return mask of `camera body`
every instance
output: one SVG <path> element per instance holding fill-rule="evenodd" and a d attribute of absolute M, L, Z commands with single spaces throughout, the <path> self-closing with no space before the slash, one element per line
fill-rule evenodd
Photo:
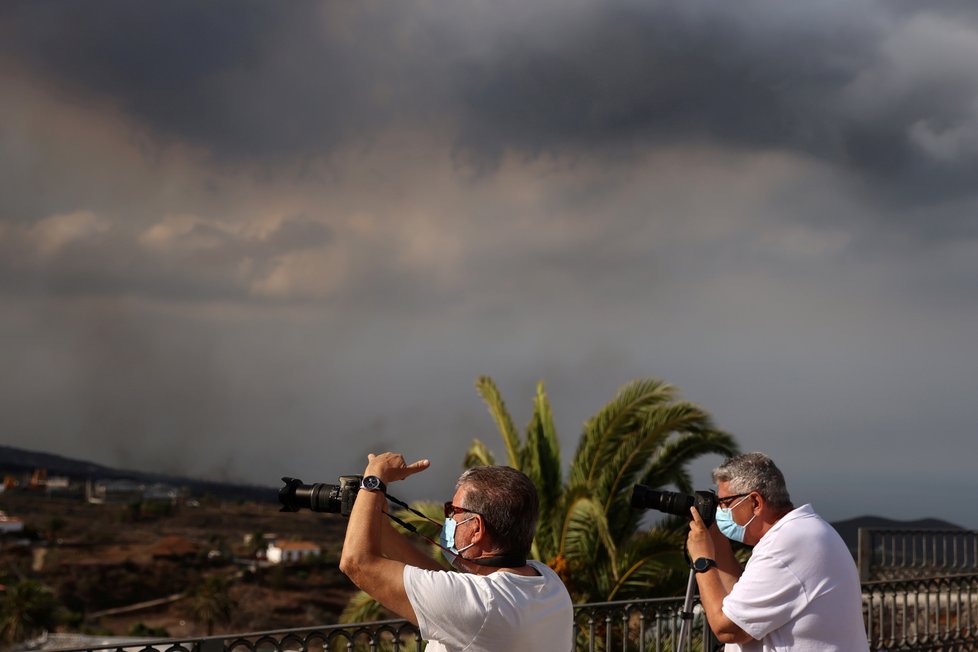
<path fill-rule="evenodd" d="M 279 490 L 279 500 L 282 505 L 281 512 L 296 512 L 302 509 L 308 509 L 315 512 L 334 513 L 349 516 L 361 485 L 362 475 L 346 475 L 339 476 L 337 485 L 322 483 L 307 485 L 297 478 L 282 477 L 282 481 L 286 484 Z"/>
<path fill-rule="evenodd" d="M 689 507 L 695 507 L 707 528 L 715 522 L 715 516 L 718 503 L 717 495 L 712 491 L 698 491 L 693 495 L 664 491 L 655 490 L 643 485 L 634 485 L 631 501 L 633 507 L 645 509 L 653 509 L 678 516 L 690 518 Z"/>

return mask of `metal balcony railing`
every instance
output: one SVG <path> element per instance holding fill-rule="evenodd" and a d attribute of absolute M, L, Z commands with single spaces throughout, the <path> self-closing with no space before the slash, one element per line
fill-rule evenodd
<path fill-rule="evenodd" d="M 951 575 L 934 578 L 883 581 L 863 583 L 864 614 L 872 650 L 900 651 L 923 650 L 943 651 L 978 650 L 978 575 Z"/>
<path fill-rule="evenodd" d="M 932 577 L 950 574 L 978 573 L 978 531 L 967 530 L 875 528 L 859 528 L 858 533 L 858 546 L 857 563 L 862 581 Z"/>
<path fill-rule="evenodd" d="M 33 646 L 35 650 L 58 650 L 76 652 L 397 652 L 421 652 L 425 646 L 417 628 L 405 620 L 387 620 L 367 623 L 328 625 L 313 627 L 181 639 L 116 641 L 105 645 L 91 644 L 83 645 L 67 636 L 50 635 L 43 644 Z M 581 604 L 575 606 L 576 641 L 575 649 L 596 652 L 612 651 L 675 652 L 675 642 L 680 632 L 683 597 Z M 706 652 L 713 649 L 713 636 L 697 606 L 684 646 L 685 652 Z"/>
<path fill-rule="evenodd" d="M 871 650 L 887 652 L 931 651 L 958 652 L 978 649 L 978 574 L 863 583 L 863 611 Z M 417 628 L 402 619 L 366 623 L 337 625 L 181 639 L 116 641 L 108 645 L 82 644 L 52 634 L 44 644 L 20 649 L 72 652 L 419 652 L 425 647 Z M 576 650 L 582 652 L 674 652 L 681 622 L 682 598 L 669 598 L 582 604 L 575 606 Z M 712 652 L 716 642 L 697 607 L 686 641 L 685 652 Z"/>

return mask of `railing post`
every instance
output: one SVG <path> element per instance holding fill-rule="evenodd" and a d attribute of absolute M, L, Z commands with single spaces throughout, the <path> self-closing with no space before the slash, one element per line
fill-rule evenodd
<path fill-rule="evenodd" d="M 197 652 L 224 652 L 225 648 L 224 640 L 219 638 L 209 638 L 200 641 L 197 647 Z"/>
<path fill-rule="evenodd" d="M 871 572 L 873 548 L 872 535 L 872 530 L 865 528 L 858 528 L 858 542 L 857 546 L 858 550 L 857 563 L 860 581 L 865 582 L 871 580 Z"/>

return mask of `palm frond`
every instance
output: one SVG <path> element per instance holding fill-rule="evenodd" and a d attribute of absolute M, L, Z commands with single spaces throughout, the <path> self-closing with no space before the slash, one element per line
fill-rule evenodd
<path fill-rule="evenodd" d="M 607 512 L 616 511 L 627 506 L 628 498 L 626 494 L 636 482 L 644 477 L 645 471 L 663 448 L 668 448 L 675 437 L 685 440 L 694 440 L 700 433 L 711 432 L 712 424 L 710 416 L 697 406 L 686 402 L 667 404 L 644 410 L 644 419 L 639 432 L 620 446 L 611 463 L 609 472 L 602 474 L 596 486 L 598 494 L 605 502 Z M 681 459 L 677 465 L 682 473 L 688 459 Z"/>
<path fill-rule="evenodd" d="M 402 508 L 398 508 L 394 513 L 397 517 L 417 529 L 417 534 L 412 534 L 396 523 L 394 527 L 410 536 L 416 537 L 418 545 L 427 545 L 429 556 L 440 561 L 445 568 L 450 568 L 443 556 L 441 549 L 431 541 L 437 541 L 444 518 L 443 504 L 430 501 L 417 501 L 410 504 L 411 508 L 424 514 L 427 518 Z M 430 541 L 426 541 L 423 537 L 427 537 Z"/>
<path fill-rule="evenodd" d="M 354 623 L 371 622 L 384 619 L 389 616 L 389 613 L 379 602 L 363 591 L 359 591 L 351 597 L 339 618 L 339 623 Z"/>
<path fill-rule="evenodd" d="M 586 422 L 585 429 L 571 465 L 569 486 L 590 486 L 595 476 L 610 464 L 622 441 L 640 429 L 643 418 L 642 409 L 663 403 L 673 399 L 674 387 L 656 379 L 643 379 L 630 382 L 621 388 L 613 400 Z"/>
<path fill-rule="evenodd" d="M 476 466 L 494 465 L 495 461 L 492 453 L 484 443 L 478 439 L 474 439 L 467 452 L 462 466 L 467 469 Z"/>
<path fill-rule="evenodd" d="M 527 431 L 526 443 L 523 452 L 523 470 L 538 488 L 541 512 L 548 512 L 553 509 L 562 491 L 562 473 L 559 446 L 548 397 L 543 382 L 537 384 L 537 392 L 534 403 L 534 414 Z"/>
<path fill-rule="evenodd" d="M 604 600 L 627 599 L 641 597 L 672 595 L 677 588 L 677 580 L 682 581 L 678 576 L 685 576 L 688 571 L 688 566 L 683 552 L 684 536 L 681 532 L 654 529 L 648 532 L 637 534 L 629 539 L 626 545 L 620 548 L 618 561 L 620 568 L 617 581 L 607 589 Z"/>
<path fill-rule="evenodd" d="M 560 533 L 558 554 L 572 563 L 585 565 L 593 564 L 602 547 L 615 567 L 616 544 L 609 531 L 606 516 L 600 503 L 581 492 L 575 496 L 571 496 L 562 512 L 564 516 Z"/>
<path fill-rule="evenodd" d="M 505 445 L 510 466 L 520 470 L 520 438 L 497 387 L 492 379 L 487 376 L 480 376 L 476 383 L 476 388 L 489 410 L 491 416 L 496 424 Z"/>
<path fill-rule="evenodd" d="M 605 501 L 606 511 L 612 507 L 612 503 L 625 488 L 630 488 L 641 475 L 655 451 L 664 445 L 672 434 L 678 430 L 683 430 L 691 425 L 691 421 L 702 417 L 702 413 L 697 410 L 690 412 L 685 405 L 673 405 L 658 405 L 654 409 L 644 410 L 644 418 L 633 436 L 622 442 L 609 464 L 606 472 L 597 477 L 595 484 L 597 494 Z"/>
<path fill-rule="evenodd" d="M 543 382 L 538 383 L 533 413 L 524 442 L 516 431 L 499 391 L 491 379 L 483 376 L 475 383 L 505 443 L 510 464 L 526 473 L 537 487 L 541 503 L 540 521 L 530 554 L 554 567 L 576 600 L 628 598 L 681 590 L 688 569 L 682 551 L 686 529 L 684 517 L 671 518 L 679 525 L 639 532 L 645 512 L 630 507 L 631 490 L 637 482 L 657 488 L 672 484 L 685 493 L 692 492 L 687 465 L 698 456 L 709 453 L 734 454 L 737 448 L 731 436 L 715 428 L 708 413 L 692 403 L 676 400 L 677 389 L 658 379 L 638 379 L 623 385 L 607 405 L 585 422 L 566 483 L 562 482 L 560 454 L 549 401 Z M 483 443 L 475 439 L 465 463 L 491 460 L 491 453 Z"/>
<path fill-rule="evenodd" d="M 672 484 L 680 491 L 689 493 L 694 489 L 685 470 L 689 462 L 704 455 L 713 454 L 728 457 L 739 454 L 739 447 L 731 434 L 714 428 L 707 428 L 697 431 L 690 431 L 672 440 L 658 450 L 645 472 L 640 483 L 655 487 L 664 487 Z"/>

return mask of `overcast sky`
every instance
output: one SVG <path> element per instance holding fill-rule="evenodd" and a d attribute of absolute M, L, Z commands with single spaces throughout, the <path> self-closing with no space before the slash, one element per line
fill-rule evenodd
<path fill-rule="evenodd" d="M 391 449 L 434 461 L 432 469 L 391 492 L 406 498 L 446 498 L 472 438 L 481 438 L 504 460 L 501 442 L 473 384 L 480 374 L 495 378 L 520 428 L 529 420 L 535 383 L 546 382 L 567 463 L 585 421 L 635 377 L 661 377 L 704 408 L 747 450 L 765 450 L 783 467 L 794 499 L 835 520 L 870 514 L 902 519 L 937 517 L 977 529 L 978 394 L 978 10 L 972 2 L 873 1 L 519 0 L 53 2 L 6 0 L 0 11 L 0 442 L 125 467 L 276 486 L 282 474 L 325 483 L 362 470 L 367 453 Z M 703 459 L 693 470 L 702 489 L 718 459 Z"/>

